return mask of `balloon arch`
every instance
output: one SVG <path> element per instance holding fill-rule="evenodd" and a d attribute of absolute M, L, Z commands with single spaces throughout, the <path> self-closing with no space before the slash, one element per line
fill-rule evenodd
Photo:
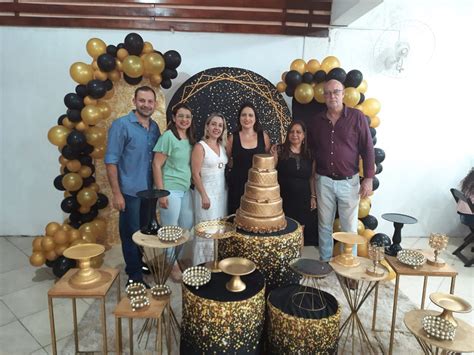
<path fill-rule="evenodd" d="M 108 197 L 101 192 L 95 176 L 96 162 L 104 158 L 106 149 L 107 131 L 103 123 L 110 116 L 112 111 L 107 101 L 114 97 L 114 85 L 122 81 L 130 85 L 138 85 L 145 77 L 152 87 L 167 89 L 171 87 L 173 79 L 177 77 L 177 68 L 181 62 L 181 55 L 176 51 L 172 50 L 162 53 L 154 49 L 150 42 L 145 42 L 138 33 L 129 33 L 121 44 L 115 45 L 107 45 L 99 38 L 91 38 L 86 45 L 87 52 L 92 58 L 91 64 L 76 62 L 70 66 L 70 76 L 78 84 L 75 88 L 75 92 L 67 93 L 64 98 L 66 112 L 59 117 L 56 125 L 48 131 L 48 140 L 60 150 L 60 174 L 54 180 L 53 184 L 56 189 L 64 192 L 64 198 L 61 204 L 62 211 L 70 215 L 63 223 L 51 222 L 46 225 L 44 236 L 36 237 L 33 241 L 30 263 L 35 266 L 45 265 L 52 267 L 55 275 L 60 277 L 70 268 L 76 264 L 63 256 L 64 250 L 71 246 L 79 244 L 101 242 L 107 233 L 107 221 L 99 216 L 99 211 L 108 205 Z M 92 259 L 91 264 L 98 268 L 103 262 L 103 255 Z"/>

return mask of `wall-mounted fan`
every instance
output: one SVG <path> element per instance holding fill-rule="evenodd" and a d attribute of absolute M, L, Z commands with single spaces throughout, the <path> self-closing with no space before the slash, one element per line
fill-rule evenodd
<path fill-rule="evenodd" d="M 407 76 L 426 65 L 432 57 L 435 49 L 435 35 L 427 24 L 416 20 L 404 20 L 393 25 L 389 28 L 383 31 L 375 43 L 373 51 L 374 69 L 377 73 L 381 73 L 391 77 L 403 77 Z"/>

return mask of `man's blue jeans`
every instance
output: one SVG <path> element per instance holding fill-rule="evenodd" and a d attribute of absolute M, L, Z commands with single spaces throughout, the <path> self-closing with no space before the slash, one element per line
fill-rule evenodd
<path fill-rule="evenodd" d="M 141 281 L 143 277 L 141 269 L 141 253 L 137 245 L 133 242 L 132 237 L 133 234 L 140 229 L 140 198 L 124 194 L 123 196 L 125 200 L 125 210 L 119 213 L 119 230 L 122 246 L 122 250 L 126 266 L 125 270 L 130 280 Z"/>

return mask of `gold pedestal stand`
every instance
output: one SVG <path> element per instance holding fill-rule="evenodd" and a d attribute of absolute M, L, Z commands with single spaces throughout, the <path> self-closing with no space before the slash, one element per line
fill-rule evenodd
<path fill-rule="evenodd" d="M 343 253 L 334 257 L 333 261 L 338 264 L 345 267 L 357 267 L 360 263 L 356 256 L 352 256 L 352 249 L 354 245 L 358 244 L 362 244 L 366 243 L 365 238 L 357 234 L 345 232 L 337 232 L 333 234 L 333 238 L 338 241 L 344 244 L 343 249 L 344 247 Z"/>
<path fill-rule="evenodd" d="M 233 276 L 231 280 L 226 283 L 226 289 L 231 292 L 243 292 L 246 288 L 246 284 L 241 280 L 240 276 L 247 275 L 255 271 L 256 267 L 255 263 L 247 259 L 238 257 L 232 257 L 230 258 L 224 259 L 219 262 L 219 268 L 225 273 Z"/>
<path fill-rule="evenodd" d="M 218 240 L 223 239 L 230 238 L 235 231 L 235 226 L 231 223 L 224 220 L 213 220 L 209 221 L 204 221 L 194 226 L 194 232 L 196 236 L 206 239 L 214 239 L 214 260 L 206 263 L 205 266 L 212 272 L 219 272 L 223 271 L 219 268 L 218 251 Z"/>
<path fill-rule="evenodd" d="M 102 245 L 90 243 L 73 246 L 65 250 L 63 254 L 66 258 L 77 260 L 78 262 L 79 270 L 68 280 L 72 287 L 77 288 L 94 288 L 106 283 L 111 279 L 111 275 L 91 267 L 91 259 L 102 254 L 106 248 Z"/>
<path fill-rule="evenodd" d="M 456 327 L 458 324 L 452 314 L 453 312 L 460 313 L 469 313 L 472 309 L 471 305 L 466 301 L 460 297 L 450 294 L 437 292 L 433 293 L 429 296 L 431 301 L 438 306 L 444 310 L 439 316 L 439 317 L 448 321 Z"/>

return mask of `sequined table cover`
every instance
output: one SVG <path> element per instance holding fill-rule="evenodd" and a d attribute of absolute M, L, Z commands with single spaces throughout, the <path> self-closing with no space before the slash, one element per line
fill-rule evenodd
<path fill-rule="evenodd" d="M 265 283 L 262 274 L 257 270 L 251 274 L 240 277 L 247 287 L 244 291 L 237 293 L 229 292 L 224 285 L 230 280 L 231 276 L 224 273 L 212 273 L 211 282 L 196 289 L 183 284 L 183 311 L 182 316 L 180 354 L 258 354 L 260 350 L 260 342 L 263 329 L 265 310 Z"/>
<path fill-rule="evenodd" d="M 219 253 L 220 259 L 231 257 L 243 257 L 252 260 L 256 265 L 257 269 L 261 271 L 264 276 L 268 292 L 278 287 L 289 284 L 299 282 L 300 276 L 293 271 L 289 266 L 290 262 L 294 259 L 300 257 L 303 243 L 303 230 L 300 224 L 291 218 L 286 217 L 287 223 L 287 227 L 283 230 L 278 232 L 263 234 L 251 233 L 238 229 L 231 237 L 219 242 Z M 229 221 L 233 221 L 230 217 Z"/>
<path fill-rule="evenodd" d="M 303 308 L 299 307 L 292 302 L 292 295 L 299 290 L 300 286 L 296 284 L 286 286 L 276 289 L 271 292 L 268 297 L 267 307 L 268 313 L 268 350 L 270 354 L 332 354 L 337 352 L 337 347 L 341 312 L 341 308 L 334 296 L 321 290 L 321 295 L 324 297 L 327 307 L 319 311 L 312 311 L 308 310 L 311 306 L 311 298 L 303 299 Z M 317 298 L 313 302 L 320 302 Z M 312 305 L 317 308 L 320 305 Z"/>

